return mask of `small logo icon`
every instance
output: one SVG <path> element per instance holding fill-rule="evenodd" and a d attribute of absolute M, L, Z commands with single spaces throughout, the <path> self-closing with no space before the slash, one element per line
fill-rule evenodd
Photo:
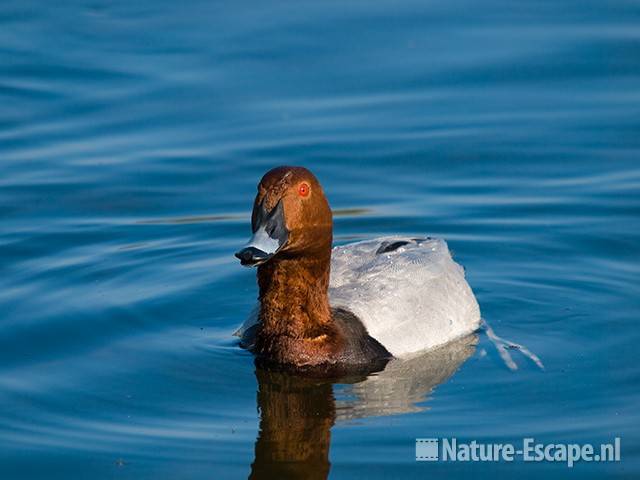
<path fill-rule="evenodd" d="M 416 461 L 438 461 L 438 439 L 434 438 L 416 438 L 416 444 L 415 449 Z"/>

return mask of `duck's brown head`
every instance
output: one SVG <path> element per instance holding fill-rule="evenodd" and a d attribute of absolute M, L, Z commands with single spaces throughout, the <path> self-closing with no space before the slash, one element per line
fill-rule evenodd
<path fill-rule="evenodd" d="M 252 212 L 252 226 L 253 236 L 244 248 L 236 252 L 235 256 L 239 258 L 242 264 L 248 266 L 257 266 L 275 258 L 280 258 L 310 255 L 318 256 L 330 254 L 332 239 L 332 213 L 326 198 L 316 177 L 307 168 L 299 167 L 281 166 L 268 171 L 260 181 Z"/>

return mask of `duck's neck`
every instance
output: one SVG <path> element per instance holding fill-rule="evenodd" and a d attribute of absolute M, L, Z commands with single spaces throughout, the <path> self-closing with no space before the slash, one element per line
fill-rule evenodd
<path fill-rule="evenodd" d="M 256 351 L 274 360 L 286 363 L 316 363 L 330 353 L 330 344 L 335 334 L 328 297 L 328 291 L 330 268 L 330 249 L 320 254 L 278 258 L 258 267 L 258 276 L 261 326 L 256 339 Z"/>

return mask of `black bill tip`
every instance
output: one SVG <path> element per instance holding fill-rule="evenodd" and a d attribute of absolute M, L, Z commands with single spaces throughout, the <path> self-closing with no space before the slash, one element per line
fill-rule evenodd
<path fill-rule="evenodd" d="M 273 255 L 251 246 L 252 247 L 246 247 L 235 253 L 235 256 L 240 260 L 242 265 L 247 266 L 256 266 L 266 261 L 273 256 Z"/>

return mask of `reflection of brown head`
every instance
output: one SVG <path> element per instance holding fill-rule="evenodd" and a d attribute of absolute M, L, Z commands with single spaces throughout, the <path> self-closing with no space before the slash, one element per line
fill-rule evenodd
<path fill-rule="evenodd" d="M 257 398 L 261 416 L 260 421 L 260 431 L 255 447 L 255 459 L 249 479 L 286 479 L 290 478 L 313 479 L 327 479 L 330 467 L 329 458 L 330 430 L 335 420 L 335 405 L 331 383 L 259 369 L 255 372 L 258 380 L 258 393 Z"/>

